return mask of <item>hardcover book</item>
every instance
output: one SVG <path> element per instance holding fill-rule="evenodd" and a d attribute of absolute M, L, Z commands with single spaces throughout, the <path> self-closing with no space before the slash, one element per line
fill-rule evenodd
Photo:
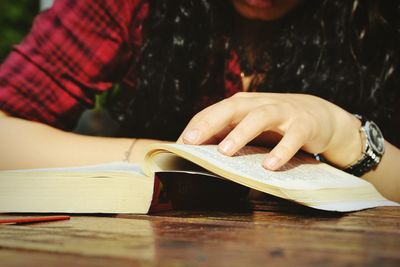
<path fill-rule="evenodd" d="M 225 156 L 218 152 L 216 145 L 204 145 L 198 146 L 160 143 L 151 145 L 148 149 L 142 166 L 121 162 L 79 167 L 0 171 L 0 212 L 111 213 L 131 213 L 144 214 L 150 211 L 164 210 L 182 206 L 188 208 L 206 203 L 210 207 L 224 203 L 232 203 L 246 196 L 247 192 L 252 189 L 317 209 L 342 212 L 358 210 L 380 206 L 396 206 L 400 204 L 385 199 L 369 182 L 351 175 L 319 161 L 305 154 L 300 153 L 278 171 L 268 171 L 262 167 L 263 158 L 268 151 L 267 148 L 247 146 L 231 157 Z"/>

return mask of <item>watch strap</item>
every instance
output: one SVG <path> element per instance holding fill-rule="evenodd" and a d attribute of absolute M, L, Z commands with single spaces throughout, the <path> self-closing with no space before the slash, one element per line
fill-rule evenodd
<path fill-rule="evenodd" d="M 367 120 L 363 117 L 359 115 L 354 115 L 361 120 L 362 124 L 360 131 L 360 133 L 364 142 L 364 146 L 363 153 L 360 159 L 355 163 L 345 169 L 344 171 L 359 177 L 375 168 L 379 163 L 383 154 L 379 154 L 379 152 L 375 151 L 370 143 L 371 142 L 367 132 L 366 131 L 366 127 L 367 123 L 374 124 L 375 127 L 377 127 L 375 123 Z M 379 132 L 381 135 L 380 131 Z M 383 141 L 383 136 L 382 139 Z"/>

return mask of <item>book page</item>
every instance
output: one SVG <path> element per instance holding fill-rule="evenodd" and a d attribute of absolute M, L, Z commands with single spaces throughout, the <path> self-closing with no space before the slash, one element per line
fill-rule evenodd
<path fill-rule="evenodd" d="M 269 149 L 260 147 L 245 147 L 232 157 L 226 156 L 217 151 L 217 145 L 205 145 L 197 146 L 174 144 L 169 144 L 164 147 L 170 147 L 173 152 L 183 156 L 189 154 L 207 163 L 204 165 L 212 165 L 231 173 L 265 184 L 282 188 L 291 189 L 309 190 L 327 188 L 342 188 L 370 186 L 368 182 L 327 165 L 312 159 L 301 156 L 294 158 L 279 171 L 270 171 L 263 168 L 262 163 Z M 185 153 L 178 153 L 182 151 Z"/>
<path fill-rule="evenodd" d="M 148 175 L 154 172 L 165 170 L 179 170 L 183 167 L 187 171 L 191 165 L 181 161 L 190 161 L 217 175 L 252 188 L 277 196 L 292 200 L 311 207 L 324 210 L 339 211 L 351 211 L 380 206 L 399 206 L 399 204 L 385 199 L 374 187 L 373 185 L 362 179 L 348 174 L 329 165 L 318 161 L 304 153 L 299 153 L 278 171 L 270 171 L 263 168 L 262 164 L 269 150 L 267 148 L 246 146 L 232 157 L 226 156 L 217 151 L 217 145 L 203 145 L 199 146 L 175 144 L 154 144 L 148 148 L 145 161 L 144 170 Z"/>
<path fill-rule="evenodd" d="M 30 172 L 49 172 L 56 173 L 54 172 L 61 173 L 94 173 L 108 171 L 106 172 L 111 172 L 115 171 L 120 172 L 136 172 L 142 174 L 144 174 L 140 166 L 139 165 L 126 162 L 111 162 L 109 163 L 97 164 L 93 165 L 89 165 L 73 167 L 46 168 L 23 169 L 15 170 L 9 170 L 1 171 L 0 174 L 10 172 L 16 172 L 20 173 L 21 172 L 25 173 Z"/>
<path fill-rule="evenodd" d="M 154 177 L 145 176 L 139 165 L 120 162 L 78 167 L 59 168 L 33 169 L 0 171 L 0 212 L 51 212 L 74 213 L 147 213 L 152 199 L 154 182 Z"/>

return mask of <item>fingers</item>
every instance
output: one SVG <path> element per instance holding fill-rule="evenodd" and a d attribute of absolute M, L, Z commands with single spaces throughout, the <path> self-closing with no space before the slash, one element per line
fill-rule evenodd
<path fill-rule="evenodd" d="M 284 120 L 284 113 L 279 112 L 279 105 L 264 105 L 252 111 L 246 116 L 242 119 L 238 125 L 230 131 L 230 132 L 218 146 L 219 151 L 224 154 L 230 156 L 234 154 L 244 146 L 248 143 L 253 140 L 262 133 L 274 128 L 278 128 L 280 122 Z"/>
<path fill-rule="evenodd" d="M 248 111 L 249 113 L 250 107 L 246 101 L 237 101 L 230 98 L 217 103 L 207 108 L 194 116 L 187 126 L 178 140 L 178 142 L 181 142 L 194 145 L 207 143 L 207 142 L 220 133 L 225 131 L 241 120 Z"/>
<path fill-rule="evenodd" d="M 208 114 L 212 114 L 207 110 L 200 113 L 195 116 L 190 122 L 187 126 L 178 140 L 178 142 L 195 145 L 208 143 L 211 140 L 213 140 L 215 135 L 216 135 L 229 125 L 231 121 L 231 114 L 227 112 L 221 113 L 220 112 L 221 116 L 208 116 Z"/>
<path fill-rule="evenodd" d="M 291 125 L 289 129 L 286 132 L 281 140 L 266 157 L 263 165 L 266 169 L 273 170 L 277 170 L 290 160 L 301 148 L 310 138 L 311 132 L 305 125 L 307 124 L 297 122 Z"/>
<path fill-rule="evenodd" d="M 285 123 L 287 119 L 278 105 L 267 105 L 260 109 L 253 111 L 240 122 L 227 136 L 219 145 L 219 151 L 226 155 L 230 156 L 234 154 L 248 143 L 264 132 L 270 130 L 284 129 L 283 137 L 269 154 L 267 155 L 263 165 L 267 169 L 272 170 L 276 170 L 283 166 L 286 163 L 310 140 L 312 131 L 307 122 L 294 121 L 286 130 Z"/>
<path fill-rule="evenodd" d="M 212 142 L 217 143 L 223 138 L 222 142 L 219 143 L 218 148 L 221 153 L 229 156 L 233 155 L 239 150 L 251 141 L 256 139 L 267 132 L 274 132 L 278 134 L 282 137 L 278 143 L 265 158 L 263 165 L 266 169 L 273 170 L 277 170 L 290 160 L 303 146 L 307 151 L 316 150 L 320 150 L 317 145 L 322 142 L 316 140 L 317 133 L 321 132 L 320 119 L 315 119 L 315 114 L 314 109 L 319 110 L 319 103 L 315 103 L 314 97 L 310 101 L 310 103 L 304 100 L 304 96 L 300 95 L 292 96 L 292 100 L 289 95 L 276 96 L 268 94 L 264 96 L 260 95 L 256 95 L 251 98 L 249 93 L 232 97 L 224 100 L 207 108 L 196 115 L 187 126 L 177 141 L 182 143 L 198 145 Z"/>

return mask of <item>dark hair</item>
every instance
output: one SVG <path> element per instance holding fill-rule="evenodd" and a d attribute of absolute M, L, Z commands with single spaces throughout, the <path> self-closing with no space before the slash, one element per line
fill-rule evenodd
<path fill-rule="evenodd" d="M 400 146 L 400 127 L 394 124 L 399 121 L 400 103 L 399 93 L 400 77 L 399 68 L 400 26 L 398 17 L 400 13 L 400 4 L 394 0 L 385 1 L 373 0 L 336 1 L 328 0 L 321 1 L 305 0 L 296 10 L 284 18 L 277 21 L 263 23 L 257 36 L 269 36 L 259 40 L 256 49 L 258 59 L 253 67 L 254 71 L 265 71 L 266 77 L 257 87 L 257 91 L 306 93 L 320 96 L 336 104 L 353 113 L 359 113 L 376 121 L 382 128 L 387 139 Z M 244 44 L 236 41 L 233 29 L 240 19 L 228 0 L 151 0 L 150 5 L 150 14 L 145 23 L 144 42 L 138 64 L 135 81 L 135 89 L 122 87 L 119 100 L 113 100 L 110 109 L 115 116 L 124 117 L 123 130 L 139 136 L 168 139 L 175 139 L 195 112 L 202 108 L 198 103 L 204 94 L 217 101 L 225 97 L 224 80 L 230 79 L 234 82 L 240 82 L 240 77 L 228 77 L 224 71 L 232 49 L 239 54 L 244 50 Z"/>

